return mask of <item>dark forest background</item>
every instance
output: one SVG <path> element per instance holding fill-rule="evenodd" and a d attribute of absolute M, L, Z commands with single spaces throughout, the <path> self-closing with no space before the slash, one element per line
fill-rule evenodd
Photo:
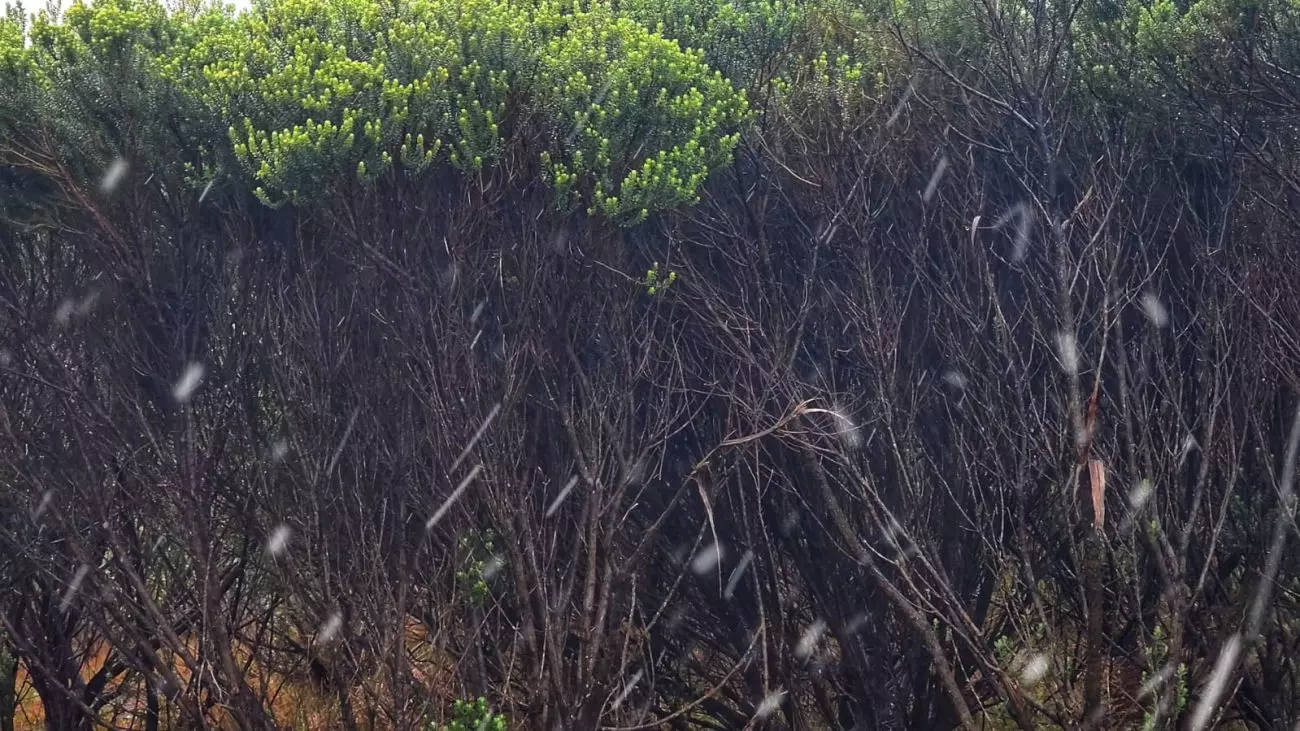
<path fill-rule="evenodd" d="M 1300 395 L 1300 6 L 1289 0 L 260 0 L 248 11 L 146 0 L 99 0 L 0 20 L 0 708 L 0 728 L 340 728 L 733 729 L 1288 728 L 1300 721 L 1300 576 L 1293 479 Z"/>

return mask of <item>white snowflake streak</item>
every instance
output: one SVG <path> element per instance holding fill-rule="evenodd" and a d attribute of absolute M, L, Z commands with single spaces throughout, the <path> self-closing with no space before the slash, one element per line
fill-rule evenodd
<path fill-rule="evenodd" d="M 760 703 L 754 715 L 754 720 L 762 720 L 774 714 L 780 707 L 783 702 L 787 692 L 783 690 L 777 690 L 766 695 Z"/>
<path fill-rule="evenodd" d="M 266 549 L 268 553 L 274 557 L 283 553 L 291 536 L 291 530 L 286 524 L 280 524 L 273 530 L 266 543 Z"/>
<path fill-rule="evenodd" d="M 628 681 L 620 694 L 612 704 L 610 710 L 615 711 L 623 704 L 641 678 L 643 673 L 641 670 L 638 670 Z"/>
<path fill-rule="evenodd" d="M 796 658 L 802 660 L 807 658 L 812 655 L 827 627 L 827 623 L 819 618 L 808 627 L 800 638 L 794 652 Z"/>
<path fill-rule="evenodd" d="M 203 380 L 205 369 L 201 363 L 191 363 L 187 367 L 182 376 L 173 389 L 173 397 L 180 403 L 185 403 L 189 401 Z"/>
<path fill-rule="evenodd" d="M 475 477 L 479 474 L 482 469 L 482 465 L 480 464 L 474 467 L 470 474 L 466 476 L 433 515 L 426 524 L 426 530 L 431 530 L 444 516 L 461 496 Z"/>
<path fill-rule="evenodd" d="M 100 191 L 106 194 L 111 193 L 120 185 L 128 170 L 128 166 L 125 160 L 121 157 L 117 157 L 108 165 L 100 182 Z"/>
<path fill-rule="evenodd" d="M 1190 726 L 1193 731 L 1201 731 L 1208 727 L 1217 709 L 1222 696 L 1234 671 L 1241 646 L 1241 635 L 1232 635 L 1224 645 L 1216 662 L 1211 676 L 1193 713 Z"/>
<path fill-rule="evenodd" d="M 467 456 L 484 434 L 500 411 L 501 405 L 502 404 L 498 403 L 494 405 L 485 419 L 471 439 L 453 463 L 449 471 L 454 471 Z"/>
<path fill-rule="evenodd" d="M 754 553 L 750 550 L 746 550 L 738 564 L 733 570 L 729 578 L 723 595 L 725 599 L 731 599 L 744 573 L 752 561 Z"/>
<path fill-rule="evenodd" d="M 80 587 L 90 570 L 89 565 L 83 563 L 77 569 L 62 597 L 60 601 L 59 608 L 61 612 L 66 612 L 71 604 Z"/>
<path fill-rule="evenodd" d="M 545 515 L 548 518 L 553 515 L 575 487 L 578 481 L 578 476 L 574 475 L 568 481 L 548 508 Z"/>
<path fill-rule="evenodd" d="M 698 575 L 702 575 L 714 569 L 719 564 L 721 557 L 721 548 L 715 543 L 706 547 L 697 554 L 692 561 L 691 566 L 692 570 Z"/>
<path fill-rule="evenodd" d="M 339 612 L 335 610 L 325 621 L 318 630 L 318 641 L 322 643 L 328 643 L 337 635 L 342 626 L 342 618 Z"/>

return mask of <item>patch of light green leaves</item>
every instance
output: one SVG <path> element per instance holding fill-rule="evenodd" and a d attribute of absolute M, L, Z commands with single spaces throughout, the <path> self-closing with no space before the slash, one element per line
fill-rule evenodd
<path fill-rule="evenodd" d="M 541 132 L 542 144 L 532 146 L 563 207 L 586 201 L 590 210 L 630 224 L 651 212 L 691 202 L 710 169 L 726 162 L 737 140 L 734 132 L 747 111 L 744 97 L 699 58 L 597 3 L 587 10 L 547 0 L 417 0 L 396 4 L 365 0 L 263 0 L 250 12 L 227 22 L 171 65 L 173 73 L 228 119 L 232 150 L 265 203 L 307 202 L 329 194 L 353 178 L 369 185 L 399 170 L 416 175 L 441 162 L 470 175 L 499 162 L 522 135 Z"/>

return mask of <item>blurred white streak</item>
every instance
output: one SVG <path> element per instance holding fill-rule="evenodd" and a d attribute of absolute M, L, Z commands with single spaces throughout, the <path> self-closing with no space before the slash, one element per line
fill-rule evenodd
<path fill-rule="evenodd" d="M 576 485 L 578 481 L 578 476 L 574 475 L 568 481 L 548 508 L 545 515 L 548 518 L 554 514 Z"/>
<path fill-rule="evenodd" d="M 1138 701 L 1156 692 L 1172 675 L 1174 670 L 1172 661 L 1164 666 L 1152 677 L 1147 680 L 1141 687 L 1136 697 Z"/>
<path fill-rule="evenodd" d="M 1153 487 L 1150 479 L 1141 479 L 1134 487 L 1130 493 L 1129 498 L 1130 507 L 1135 512 L 1140 511 L 1149 500 L 1153 492 Z"/>
<path fill-rule="evenodd" d="M 949 159 L 944 155 L 939 161 L 929 180 L 925 189 L 922 195 L 923 202 L 929 203 L 933 197 L 949 165 Z"/>
<path fill-rule="evenodd" d="M 173 388 L 173 397 L 181 404 L 188 402 L 203 380 L 205 369 L 201 363 L 194 362 L 188 365 L 180 379 Z"/>
<path fill-rule="evenodd" d="M 287 456 L 289 449 L 288 442 L 284 439 L 279 439 L 272 445 L 271 452 L 271 458 L 273 462 L 280 462 Z"/>
<path fill-rule="evenodd" d="M 121 157 L 117 157 L 110 163 L 100 181 L 100 189 L 102 193 L 107 194 L 112 193 L 120 184 L 124 178 L 128 170 L 128 166 L 125 160 Z"/>
<path fill-rule="evenodd" d="M 1142 295 L 1140 301 L 1143 312 L 1149 321 L 1158 328 L 1163 328 L 1167 326 L 1169 321 L 1168 311 L 1162 302 L 1153 293 L 1147 292 Z"/>
<path fill-rule="evenodd" d="M 780 707 L 783 702 L 787 692 L 783 690 L 777 690 L 764 697 L 757 709 L 754 716 L 754 720 L 762 720 L 774 714 Z"/>
<path fill-rule="evenodd" d="M 902 115 L 915 90 L 913 85 L 910 81 L 896 106 L 889 117 L 886 122 L 886 127 L 892 127 Z"/>
<path fill-rule="evenodd" d="M 83 563 L 77 569 L 62 597 L 60 601 L 59 608 L 61 612 L 66 612 L 83 582 L 90 570 L 89 565 Z"/>
<path fill-rule="evenodd" d="M 837 435 L 844 445 L 852 450 L 860 447 L 862 443 L 862 437 L 860 429 L 852 420 L 838 409 L 830 409 L 829 412 L 835 420 L 837 428 Z"/>
<path fill-rule="evenodd" d="M 693 559 L 691 565 L 692 571 L 698 575 L 702 575 L 716 568 L 720 561 L 721 557 L 721 549 L 715 542 L 701 550 Z"/>
<path fill-rule="evenodd" d="M 347 426 L 325 469 L 325 475 L 331 475 L 344 448 L 349 439 L 356 422 L 359 415 L 359 406 L 353 410 Z"/>
<path fill-rule="evenodd" d="M 1287 536 L 1294 522 L 1296 499 L 1294 487 L 1297 455 L 1300 450 L 1300 407 L 1297 407 L 1289 435 L 1279 487 L 1280 509 L 1274 528 L 1269 553 L 1246 621 L 1245 642 L 1252 643 L 1258 639 L 1270 601 L 1271 591 L 1279 573 Z M 1241 651 L 1242 637 L 1239 633 L 1230 638 L 1223 647 L 1211 678 L 1193 715 L 1191 727 L 1193 731 L 1201 731 L 1212 719 L 1235 669 Z"/>
<path fill-rule="evenodd" d="M 322 643 L 328 643 L 337 635 L 342 626 L 342 618 L 340 612 L 336 611 L 328 617 L 318 630 L 318 641 Z"/>
<path fill-rule="evenodd" d="M 627 682 L 623 690 L 610 707 L 611 712 L 616 711 L 631 693 L 642 676 L 643 671 L 638 670 Z"/>
<path fill-rule="evenodd" d="M 46 511 L 52 502 L 53 490 L 45 490 L 39 503 L 32 513 L 31 518 L 33 522 L 38 521 Z"/>
<path fill-rule="evenodd" d="M 1234 671 L 1241 648 L 1241 636 L 1235 633 L 1225 643 L 1215 664 L 1212 674 L 1192 715 L 1190 725 L 1191 731 L 1201 731 L 1209 725 L 1217 709 L 1224 692 Z"/>
<path fill-rule="evenodd" d="M 1184 462 L 1194 449 L 1198 448 L 1198 443 L 1193 435 L 1189 433 L 1185 437 L 1180 447 L 1178 458 L 1180 465 Z"/>
<path fill-rule="evenodd" d="M 501 404 L 498 403 L 494 405 L 485 419 L 463 450 L 453 463 L 449 472 L 454 472 L 459 465 L 468 455 L 473 448 L 482 437 L 500 410 Z"/>
<path fill-rule="evenodd" d="M 819 642 L 827 627 L 827 623 L 819 618 L 808 627 L 800 638 L 796 646 L 794 653 L 796 658 L 802 660 L 808 658 L 815 650 Z"/>
<path fill-rule="evenodd" d="M 1043 679 L 1048 671 L 1049 663 L 1048 657 L 1042 653 L 1037 653 L 1030 658 L 1026 663 L 1020 674 L 1022 682 L 1028 686 L 1034 686 Z"/>
<path fill-rule="evenodd" d="M 1056 336 L 1058 356 L 1062 367 L 1066 372 L 1072 375 L 1077 374 L 1079 370 L 1079 358 L 1075 336 L 1071 333 L 1059 332 Z"/>
<path fill-rule="evenodd" d="M 101 295 L 99 290 L 96 289 L 91 291 L 76 304 L 75 309 L 75 314 L 82 317 L 88 316 L 98 301 Z"/>
<path fill-rule="evenodd" d="M 868 614 L 864 612 L 854 617 L 845 628 L 844 631 L 846 635 L 851 635 L 857 632 L 869 622 L 869 618 Z"/>
<path fill-rule="evenodd" d="M 994 224 L 994 229 L 1001 229 L 1010 223 L 1014 223 L 1015 229 L 1013 250 L 1010 260 L 1013 264 L 1023 260 L 1028 252 L 1030 227 L 1033 217 L 1032 211 L 1024 202 L 1020 202 L 1003 214 Z"/>
<path fill-rule="evenodd" d="M 71 298 L 67 298 L 62 301 L 56 310 L 54 316 L 55 323 L 61 326 L 68 325 L 75 308 L 75 304 Z"/>
<path fill-rule="evenodd" d="M 479 473 L 482 469 L 482 463 L 474 467 L 470 474 L 466 476 L 433 515 L 426 524 L 426 530 L 431 530 L 442 518 L 446 514 L 467 488 L 470 483 Z"/>
<path fill-rule="evenodd" d="M 267 552 L 274 557 L 283 553 L 291 536 L 291 530 L 286 524 L 279 524 L 273 531 L 267 540 L 266 547 Z"/>
<path fill-rule="evenodd" d="M 731 573 L 723 595 L 725 599 L 730 600 L 732 597 L 744 573 L 752 561 L 754 553 L 750 550 L 746 550 L 738 564 Z"/>

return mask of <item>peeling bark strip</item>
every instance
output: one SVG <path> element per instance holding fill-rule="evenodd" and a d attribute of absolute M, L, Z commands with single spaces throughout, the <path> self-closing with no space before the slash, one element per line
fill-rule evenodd
<path fill-rule="evenodd" d="M 1096 531 L 1100 531 L 1104 528 L 1105 508 L 1105 498 L 1106 480 L 1104 464 L 1100 460 L 1092 459 L 1089 463 L 1089 469 L 1093 514 L 1093 526 Z"/>

